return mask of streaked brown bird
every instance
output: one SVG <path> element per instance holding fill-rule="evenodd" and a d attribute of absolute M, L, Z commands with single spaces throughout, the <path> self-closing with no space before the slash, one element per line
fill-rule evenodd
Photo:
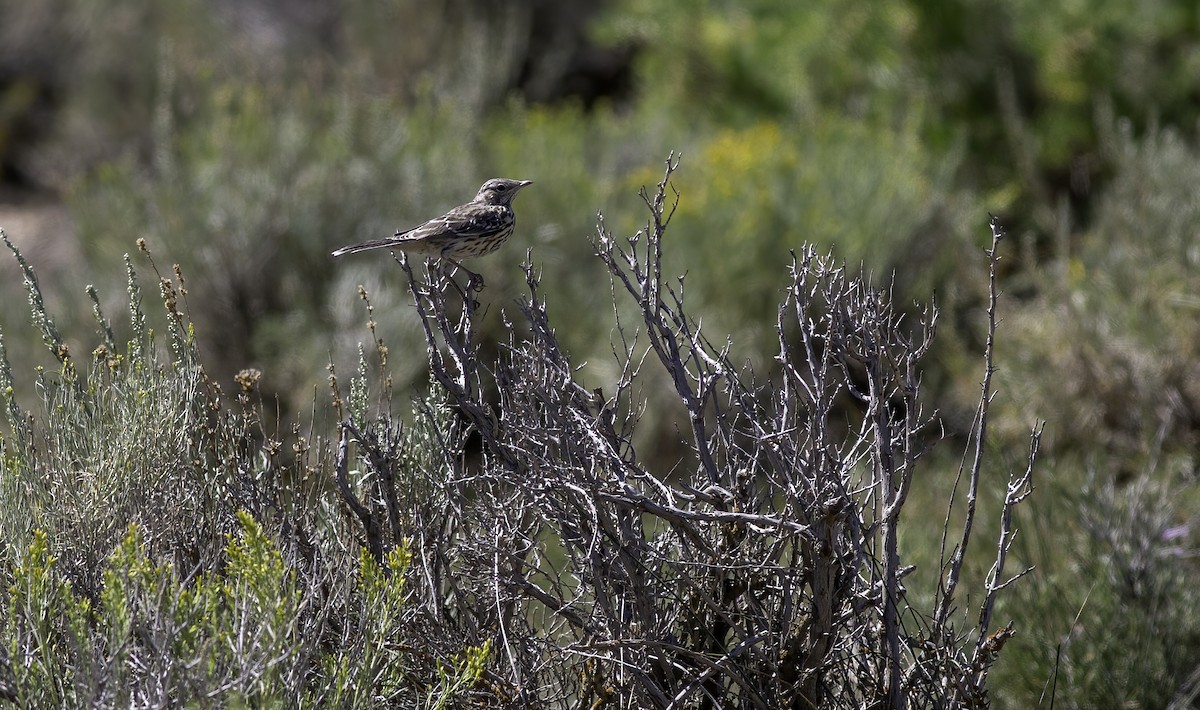
<path fill-rule="evenodd" d="M 462 268 L 475 279 L 479 276 L 458 264 L 461 259 L 481 256 L 492 253 L 502 246 L 515 230 L 515 214 L 511 204 L 518 192 L 533 181 L 493 178 L 483 184 L 472 201 L 411 229 L 399 231 L 391 238 L 375 240 L 344 247 L 332 252 L 333 257 L 379 248 L 397 249 L 410 254 L 446 260 Z"/>

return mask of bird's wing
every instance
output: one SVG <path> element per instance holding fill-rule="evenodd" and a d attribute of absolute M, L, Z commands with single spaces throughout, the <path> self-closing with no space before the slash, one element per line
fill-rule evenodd
<path fill-rule="evenodd" d="M 396 232 L 394 238 L 401 242 L 417 241 L 429 239 L 446 239 L 453 240 L 487 235 L 496 231 L 503 225 L 505 214 L 504 208 L 492 205 L 469 204 L 457 208 L 440 217 L 431 220 L 415 228 Z"/>
<path fill-rule="evenodd" d="M 341 248 L 333 252 L 333 257 L 372 249 L 385 248 L 406 249 L 414 253 L 437 255 L 448 242 L 479 236 L 486 236 L 500 229 L 505 224 L 506 210 L 499 206 L 472 203 L 455 208 L 446 214 L 411 229 L 398 231 L 393 237 L 375 240 Z"/>

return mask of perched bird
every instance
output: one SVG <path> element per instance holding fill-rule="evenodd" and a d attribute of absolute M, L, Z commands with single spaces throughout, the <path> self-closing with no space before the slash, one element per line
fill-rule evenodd
<path fill-rule="evenodd" d="M 376 240 L 344 247 L 332 252 L 333 257 L 379 248 L 397 249 L 414 255 L 431 257 L 446 260 L 460 267 L 459 260 L 488 254 L 498 249 L 513 233 L 515 226 L 515 214 L 511 203 L 518 192 L 533 181 L 493 178 L 483 184 L 472 201 L 411 229 L 399 231 L 391 238 Z M 473 278 L 478 276 L 463 267 Z"/>

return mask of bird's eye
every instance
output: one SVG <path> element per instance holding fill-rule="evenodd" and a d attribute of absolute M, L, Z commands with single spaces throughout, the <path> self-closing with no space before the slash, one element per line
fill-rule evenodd
<path fill-rule="evenodd" d="M 507 186 L 502 184 L 500 185 L 495 186 L 495 189 L 502 192 L 506 190 Z"/>

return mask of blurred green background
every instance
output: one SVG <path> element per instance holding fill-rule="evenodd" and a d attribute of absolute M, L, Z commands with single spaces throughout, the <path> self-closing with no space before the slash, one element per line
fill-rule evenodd
<path fill-rule="evenodd" d="M 390 0 L 0 0 L 0 223 L 40 272 L 51 310 L 80 353 L 99 343 L 83 287 L 94 282 L 112 313 L 123 308 L 123 255 L 144 237 L 162 264 L 181 263 L 207 364 L 227 388 L 241 368 L 259 367 L 285 421 L 311 410 L 330 361 L 351 368 L 366 332 L 356 284 L 368 288 L 397 373 L 416 388 L 425 380 L 425 350 L 395 264 L 382 253 L 332 261 L 329 250 L 418 223 L 470 198 L 484 178 L 503 176 L 537 181 L 517 202 L 518 232 L 504 251 L 472 265 L 486 276 L 492 325 L 523 291 L 519 264 L 531 248 L 563 340 L 597 386 L 607 378 L 612 305 L 605 275 L 588 242 L 600 210 L 616 235 L 633 234 L 645 219 L 636 191 L 655 182 L 670 150 L 683 155 L 668 257 L 711 335 L 731 333 L 737 352 L 760 373 L 772 367 L 774 309 L 786 276 L 787 251 L 808 241 L 869 272 L 904 304 L 936 297 L 943 315 L 924 384 L 954 440 L 967 431 L 978 394 L 989 210 L 1007 225 L 993 448 L 1020 467 L 1029 427 L 1048 421 L 1037 493 L 1021 514 L 1015 566 L 1038 565 L 1004 600 L 1020 631 L 993 674 L 995 701 L 1006 708 L 1048 704 L 1051 684 L 1059 707 L 1197 707 L 1200 694 L 1200 581 L 1196 482 L 1200 414 L 1200 5 L 1162 0 L 827 0 L 819 3 L 592 0 Z M 0 325 L 17 373 L 49 361 L 32 330 L 16 265 L 0 264 Z M 681 438 L 665 412 L 657 433 L 669 453 Z M 936 579 L 936 549 L 929 548 L 924 574 Z M 931 523 L 913 520 L 911 536 L 927 534 Z M 939 528 L 943 510 L 921 511 Z"/>

